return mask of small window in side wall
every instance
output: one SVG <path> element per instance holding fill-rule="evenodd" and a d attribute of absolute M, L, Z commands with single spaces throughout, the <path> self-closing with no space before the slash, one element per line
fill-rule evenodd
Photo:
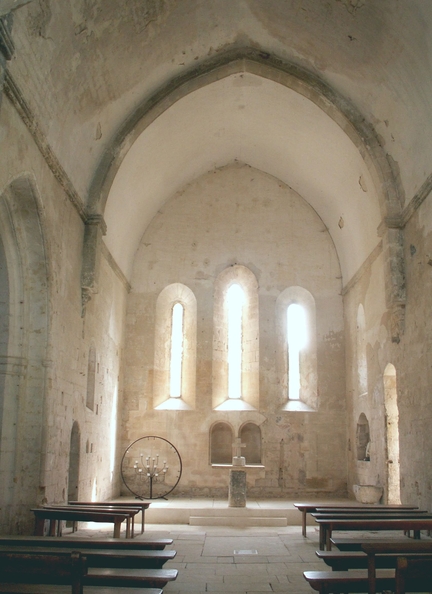
<path fill-rule="evenodd" d="M 366 343 L 365 313 L 362 305 L 360 304 L 358 308 L 357 319 L 357 338 L 356 342 L 357 352 L 357 376 L 358 392 L 359 396 L 367 396 L 368 388 L 367 360 Z"/>
<path fill-rule="evenodd" d="M 220 422 L 212 426 L 210 434 L 210 458 L 211 464 L 232 464 L 233 452 L 233 432 L 231 427 L 228 423 Z"/>
<path fill-rule="evenodd" d="M 241 428 L 240 435 L 241 442 L 243 445 L 242 454 L 245 458 L 246 465 L 261 464 L 261 432 L 259 427 L 253 423 L 247 423 Z"/>
<path fill-rule="evenodd" d="M 89 350 L 88 361 L 87 380 L 86 403 L 86 407 L 93 411 L 94 409 L 95 392 L 96 370 L 96 351 L 94 346 L 91 346 Z"/>

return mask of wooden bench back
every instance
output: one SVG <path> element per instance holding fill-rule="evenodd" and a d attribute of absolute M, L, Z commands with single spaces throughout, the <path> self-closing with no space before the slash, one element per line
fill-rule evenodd
<path fill-rule="evenodd" d="M 415 557 L 399 557 L 397 561 L 395 579 L 395 594 L 404 594 L 407 592 L 422 592 L 431 591 L 432 577 L 432 554 L 431 556 Z"/>
<path fill-rule="evenodd" d="M 87 572 L 86 558 L 79 552 L 67 552 L 45 553 L 29 550 L 27 551 L 0 551 L 0 573 L 2 583 L 27 584 L 42 584 L 71 585 L 71 594 L 82 594 L 83 578 Z"/>

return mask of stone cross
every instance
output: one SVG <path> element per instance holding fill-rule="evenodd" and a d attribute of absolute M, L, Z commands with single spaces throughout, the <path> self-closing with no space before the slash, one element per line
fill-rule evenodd
<path fill-rule="evenodd" d="M 245 458 L 241 456 L 241 448 L 247 447 L 246 446 L 246 444 L 242 443 L 240 438 L 235 438 L 233 445 L 232 443 L 233 453 L 233 457 L 232 462 L 233 466 L 245 466 Z"/>

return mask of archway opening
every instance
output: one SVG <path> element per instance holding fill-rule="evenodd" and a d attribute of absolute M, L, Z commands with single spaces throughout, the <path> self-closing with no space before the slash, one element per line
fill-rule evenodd
<path fill-rule="evenodd" d="M 400 493 L 400 473 L 399 450 L 399 415 L 397 399 L 397 386 L 396 369 L 392 364 L 388 364 L 385 370 L 383 378 L 384 384 L 385 419 L 386 453 L 387 475 L 387 498 L 389 504 L 401 504 Z"/>

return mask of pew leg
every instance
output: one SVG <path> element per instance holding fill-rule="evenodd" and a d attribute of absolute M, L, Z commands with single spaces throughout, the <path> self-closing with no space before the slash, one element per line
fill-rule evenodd
<path fill-rule="evenodd" d="M 325 543 L 326 541 L 325 536 L 325 532 L 323 524 L 320 524 L 319 531 L 319 546 L 320 550 L 324 550 L 325 548 Z"/>
<path fill-rule="evenodd" d="M 49 521 L 49 536 L 56 536 L 57 527 L 57 523 L 56 520 L 52 519 L 50 520 Z"/>
<path fill-rule="evenodd" d="M 35 528 L 34 532 L 35 536 L 44 536 L 45 524 L 45 519 L 38 517 L 36 517 L 35 522 Z"/>
<path fill-rule="evenodd" d="M 114 524 L 114 528 L 113 537 L 116 538 L 120 538 L 121 525 L 121 521 L 117 520 L 115 520 Z"/>

